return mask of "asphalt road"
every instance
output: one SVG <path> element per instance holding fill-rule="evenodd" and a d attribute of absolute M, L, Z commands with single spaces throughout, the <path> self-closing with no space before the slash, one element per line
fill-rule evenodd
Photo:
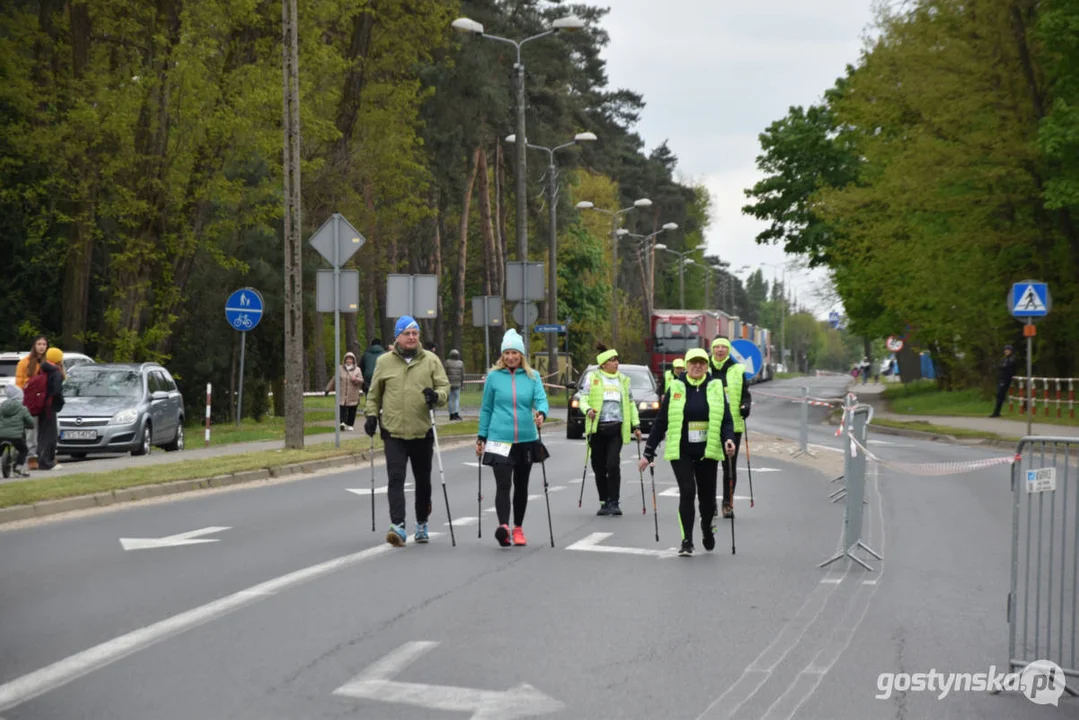
<path fill-rule="evenodd" d="M 590 476 L 583 509 L 576 507 L 585 446 L 558 435 L 550 437 L 549 494 L 556 549 L 549 546 L 540 468 L 533 473 L 525 548 L 499 549 L 493 539 L 493 478 L 485 470 L 483 512 L 477 513 L 475 461 L 467 447 L 443 453 L 457 545 L 451 546 L 436 468 L 432 544 L 394 549 L 382 542 L 388 521 L 384 494 L 376 492 L 377 532 L 371 532 L 370 471 L 365 467 L 298 481 L 182 498 L 0 532 L 0 717 L 137 719 L 242 718 L 644 718 L 1075 718 L 1079 703 L 1065 696 L 1058 708 L 1034 705 L 1019 694 L 898 692 L 878 700 L 878 674 L 889 672 L 984 672 L 1008 663 L 1005 606 L 1010 571 L 1011 501 L 1006 468 L 946 477 L 917 477 L 883 469 L 871 476 L 864 537 L 886 559 L 868 573 L 843 561 L 824 571 L 816 566 L 836 550 L 843 524 L 843 503 L 830 504 L 828 458 L 839 459 L 833 427 L 813 427 L 818 460 L 792 462 L 784 444 L 764 436 L 797 437 L 792 404 L 759 395 L 752 418 L 755 507 L 737 500 L 736 555 L 731 554 L 730 523 L 722 520 L 716 550 L 686 559 L 671 556 L 678 543 L 677 496 L 668 464 L 657 464 L 660 542 L 655 542 L 651 500 L 642 516 L 634 447 L 623 450 L 623 518 L 599 518 Z M 871 439 L 870 449 L 884 460 L 907 462 L 978 460 L 1002 452 L 888 437 Z M 210 528 L 179 546 L 137 548 L 132 539 L 156 539 Z M 844 379 L 811 379 L 815 396 L 839 395 Z M 758 388 L 779 394 L 791 392 L 789 381 Z M 749 494 L 744 473 L 736 494 Z M 386 485 L 380 464 L 375 483 Z"/>

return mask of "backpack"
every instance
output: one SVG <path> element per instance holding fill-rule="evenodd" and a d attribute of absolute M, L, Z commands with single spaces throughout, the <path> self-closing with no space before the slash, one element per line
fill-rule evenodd
<path fill-rule="evenodd" d="M 48 380 L 46 372 L 40 372 L 28 380 L 23 390 L 24 394 L 23 403 L 31 415 L 36 417 L 41 415 L 49 405 L 47 394 L 47 382 Z"/>

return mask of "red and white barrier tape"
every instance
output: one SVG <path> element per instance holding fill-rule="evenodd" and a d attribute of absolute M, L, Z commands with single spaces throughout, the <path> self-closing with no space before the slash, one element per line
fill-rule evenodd
<path fill-rule="evenodd" d="M 783 395 L 779 394 L 766 392 L 754 389 L 753 394 L 755 395 L 780 399 L 801 403 L 804 399 L 803 397 Z M 810 397 L 808 400 L 808 404 L 813 406 L 832 407 L 840 406 L 834 402 L 824 400 Z"/>
<path fill-rule="evenodd" d="M 910 463 L 896 462 L 884 460 L 870 451 L 851 435 L 850 437 L 852 454 L 856 455 L 859 449 L 869 458 L 883 466 L 901 473 L 925 477 L 936 477 L 960 474 L 977 471 L 1001 465 L 1010 465 L 1021 458 L 1017 455 L 996 457 L 981 460 L 926 463 Z"/>

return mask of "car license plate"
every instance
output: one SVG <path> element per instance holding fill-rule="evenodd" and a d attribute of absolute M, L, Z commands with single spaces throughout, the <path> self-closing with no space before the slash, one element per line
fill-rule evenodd
<path fill-rule="evenodd" d="M 97 440 L 97 430 L 65 430 L 60 433 L 60 440 Z"/>

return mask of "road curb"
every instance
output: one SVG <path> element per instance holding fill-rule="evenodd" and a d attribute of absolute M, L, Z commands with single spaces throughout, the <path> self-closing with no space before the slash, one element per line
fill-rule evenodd
<path fill-rule="evenodd" d="M 280 478 L 307 475 L 326 470 L 368 462 L 370 450 L 347 455 L 208 477 L 174 481 L 158 484 L 137 486 L 22 505 L 0 508 L 0 525 L 76 511 L 122 505 L 148 499 L 192 492 L 199 490 L 224 487 Z M 473 444 L 474 440 L 469 438 L 441 443 L 442 450 L 450 450 Z M 380 456 L 384 451 L 380 448 L 374 450 L 373 456 Z"/>

